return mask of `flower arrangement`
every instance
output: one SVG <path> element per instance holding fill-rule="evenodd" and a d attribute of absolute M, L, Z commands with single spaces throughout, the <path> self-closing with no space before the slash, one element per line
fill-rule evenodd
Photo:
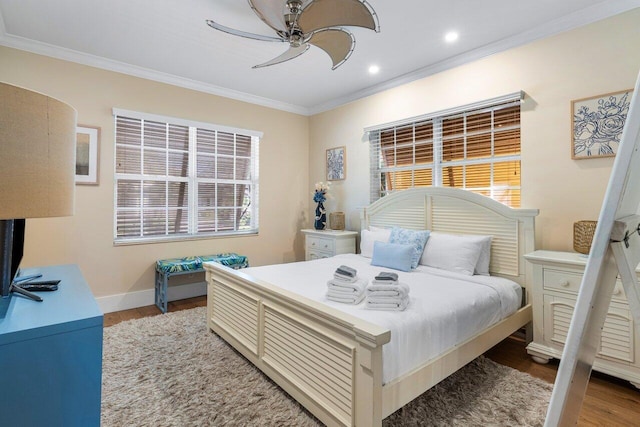
<path fill-rule="evenodd" d="M 316 202 L 317 206 L 315 211 L 315 215 L 314 228 L 317 230 L 324 230 L 326 227 L 326 210 L 323 204 L 329 196 L 330 182 L 319 182 L 315 184 L 315 191 L 312 193 L 314 202 Z"/>
<path fill-rule="evenodd" d="M 312 193 L 314 202 L 321 203 L 325 202 L 328 196 L 328 193 L 330 189 L 330 182 L 319 182 L 315 184 L 315 191 Z"/>

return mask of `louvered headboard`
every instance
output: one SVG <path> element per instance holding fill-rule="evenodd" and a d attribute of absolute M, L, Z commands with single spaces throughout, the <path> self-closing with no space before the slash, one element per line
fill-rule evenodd
<path fill-rule="evenodd" d="M 492 235 L 490 271 L 492 275 L 504 276 L 525 286 L 527 282 L 527 265 L 523 255 L 534 250 L 534 218 L 539 214 L 537 209 L 513 209 L 491 199 L 465 190 L 439 187 L 426 187 L 399 191 L 380 199 L 364 209 L 361 218 L 361 227 L 365 229 L 372 225 L 379 227 L 391 227 L 395 226 L 413 229 L 421 229 L 457 234 Z"/>

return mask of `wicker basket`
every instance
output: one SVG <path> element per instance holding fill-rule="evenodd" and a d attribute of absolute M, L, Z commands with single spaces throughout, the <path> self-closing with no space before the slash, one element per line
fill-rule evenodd
<path fill-rule="evenodd" d="M 575 251 L 584 254 L 588 254 L 590 250 L 596 227 L 597 221 L 586 220 L 582 220 L 574 223 L 573 236 L 573 247 Z"/>
<path fill-rule="evenodd" d="M 330 229 L 335 230 L 344 230 L 345 228 L 345 214 L 342 212 L 333 212 L 331 213 L 330 214 L 330 219 L 329 226 L 330 224 Z"/>

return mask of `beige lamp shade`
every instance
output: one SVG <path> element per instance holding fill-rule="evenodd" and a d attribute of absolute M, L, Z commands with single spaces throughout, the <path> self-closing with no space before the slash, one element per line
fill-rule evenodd
<path fill-rule="evenodd" d="M 74 213 L 76 129 L 76 111 L 70 106 L 58 100 L 33 91 L 0 82 L 0 219 L 10 219 L 67 216 Z"/>

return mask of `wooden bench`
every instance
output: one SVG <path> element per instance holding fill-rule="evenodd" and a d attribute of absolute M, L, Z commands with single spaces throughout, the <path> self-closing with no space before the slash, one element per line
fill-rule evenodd
<path fill-rule="evenodd" d="M 167 313 L 167 295 L 168 281 L 170 277 L 178 275 L 198 273 L 204 271 L 203 262 L 216 262 L 234 269 L 239 269 L 249 267 L 248 257 L 232 253 L 223 253 L 213 255 L 197 256 L 159 260 L 156 262 L 155 275 L 155 303 L 162 313 Z"/>

